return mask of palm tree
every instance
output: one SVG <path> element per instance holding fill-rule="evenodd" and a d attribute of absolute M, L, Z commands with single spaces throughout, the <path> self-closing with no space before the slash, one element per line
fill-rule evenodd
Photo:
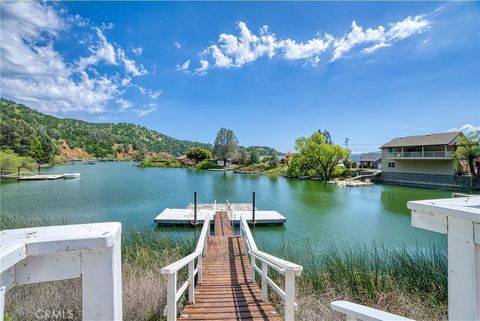
<path fill-rule="evenodd" d="M 471 134 L 467 137 L 460 138 L 460 142 L 459 146 L 455 152 L 454 157 L 458 160 L 466 160 L 469 166 L 470 172 L 472 176 L 479 175 L 475 171 L 475 160 L 480 157 L 480 131 Z"/>

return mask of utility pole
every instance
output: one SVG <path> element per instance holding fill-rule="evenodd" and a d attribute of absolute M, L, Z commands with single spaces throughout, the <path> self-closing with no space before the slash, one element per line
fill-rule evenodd
<path fill-rule="evenodd" d="M 349 138 L 346 138 L 345 141 L 345 146 L 348 151 Z"/>

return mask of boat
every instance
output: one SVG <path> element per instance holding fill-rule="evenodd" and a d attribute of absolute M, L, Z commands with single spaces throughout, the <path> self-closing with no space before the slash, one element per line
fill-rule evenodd
<path fill-rule="evenodd" d="M 79 173 L 64 173 L 63 176 L 64 179 L 69 179 L 78 178 L 82 175 Z"/>

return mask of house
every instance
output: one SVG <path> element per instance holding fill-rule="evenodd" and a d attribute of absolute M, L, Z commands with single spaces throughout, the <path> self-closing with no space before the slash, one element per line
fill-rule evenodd
<path fill-rule="evenodd" d="M 381 162 L 382 154 L 379 152 L 372 152 L 370 153 L 364 153 L 360 155 L 360 163 L 359 167 L 361 168 L 380 169 L 381 169 Z"/>
<path fill-rule="evenodd" d="M 294 155 L 298 154 L 299 153 L 292 152 L 288 152 L 285 154 L 280 156 L 280 162 L 284 164 L 288 165 L 290 160 Z"/>
<path fill-rule="evenodd" d="M 382 178 L 383 182 L 411 185 L 455 187 L 459 187 L 472 188 L 472 179 L 457 174 L 453 157 L 453 154 L 459 143 L 459 139 L 464 136 L 462 132 L 450 132 L 448 133 L 442 133 L 425 135 L 401 137 L 395 138 L 381 146 L 382 152 L 381 158 L 382 168 Z"/>
<path fill-rule="evenodd" d="M 193 160 L 189 158 L 185 155 L 181 155 L 177 157 L 176 156 L 176 160 L 180 162 L 181 164 L 186 165 L 194 165 L 196 162 Z"/>

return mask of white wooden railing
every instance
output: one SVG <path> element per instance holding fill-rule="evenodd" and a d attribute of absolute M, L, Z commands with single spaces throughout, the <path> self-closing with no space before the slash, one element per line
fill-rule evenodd
<path fill-rule="evenodd" d="M 229 206 L 233 216 L 240 218 L 240 234 L 243 238 L 250 258 L 252 273 L 252 282 L 256 280 L 257 271 L 261 277 L 261 281 L 262 301 L 268 301 L 268 285 L 280 296 L 284 303 L 284 315 L 285 321 L 293 321 L 295 317 L 295 311 L 298 306 L 295 301 L 296 293 L 295 282 L 295 278 L 301 274 L 303 267 L 298 265 L 276 257 L 261 251 L 257 247 L 247 222 L 244 216 L 237 213 Z M 285 290 L 281 289 L 272 279 L 268 277 L 268 271 L 269 267 L 274 269 L 285 276 Z M 258 259 L 261 263 L 261 268 L 258 267 L 256 263 Z"/>
<path fill-rule="evenodd" d="M 202 229 L 195 251 L 187 256 L 161 269 L 161 274 L 165 274 L 168 275 L 167 289 L 167 305 L 164 312 L 167 318 L 167 321 L 173 321 L 177 320 L 177 303 L 188 287 L 188 303 L 195 303 L 195 277 L 198 273 L 198 284 L 202 284 L 202 257 L 207 254 L 208 248 L 208 238 L 210 234 L 210 214 L 206 214 Z M 177 290 L 177 279 L 178 271 L 188 265 L 188 278 Z M 214 212 L 216 209 L 216 201 L 214 204 Z M 195 268 L 195 261 L 197 258 L 197 264 Z"/>
<path fill-rule="evenodd" d="M 335 301 L 330 304 L 331 308 L 336 311 L 346 315 L 346 320 L 349 321 L 414 321 L 410 319 L 390 313 L 379 310 L 369 307 L 361 305 L 346 301 Z"/>
<path fill-rule="evenodd" d="M 458 320 L 467 321 L 480 321 L 480 197 L 457 194 L 452 195 L 457 198 L 442 199 L 419 201 L 409 201 L 406 206 L 412 211 L 411 222 L 412 226 L 429 230 L 438 233 L 447 234 L 448 250 L 448 319 L 454 321 Z M 345 301 L 336 301 L 331 303 L 331 308 L 346 315 L 348 321 L 359 320 L 385 321 L 394 320 L 411 320 L 406 318 L 364 306 Z"/>
<path fill-rule="evenodd" d="M 108 223 L 85 224 L 29 228 L 0 231 L 0 320 L 3 320 L 5 291 L 17 285 L 43 282 L 82 277 L 82 310 L 83 320 L 101 321 L 106 320 L 122 320 L 121 250 L 121 224 L 116 222 Z M 41 315 L 46 315 L 47 311 L 39 311 Z M 52 314 L 60 311 L 48 311 Z"/>
<path fill-rule="evenodd" d="M 480 196 L 419 201 L 411 201 L 406 205 L 412 212 L 412 226 L 429 230 L 438 233 L 447 234 L 448 262 L 448 314 L 449 320 L 462 320 L 467 321 L 480 320 Z"/>

